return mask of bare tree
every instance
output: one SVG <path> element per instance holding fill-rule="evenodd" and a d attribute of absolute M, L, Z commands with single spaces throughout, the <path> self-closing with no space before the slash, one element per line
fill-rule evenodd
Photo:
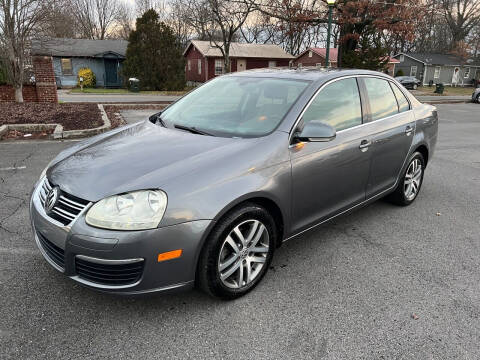
<path fill-rule="evenodd" d="M 125 2 L 119 3 L 117 14 L 113 28 L 115 29 L 111 31 L 111 37 L 127 40 L 131 31 L 134 29 L 134 24 L 135 20 L 134 11 L 133 7 L 129 4 Z"/>
<path fill-rule="evenodd" d="M 465 41 L 469 34 L 480 22 L 480 1 L 476 0 L 442 0 L 442 4 L 446 20 L 451 32 L 452 38 L 451 49 L 455 48 L 459 42 Z"/>
<path fill-rule="evenodd" d="M 19 102 L 23 102 L 23 97 L 22 93 L 26 63 L 28 46 L 34 37 L 42 34 L 41 25 L 49 13 L 50 9 L 50 2 L 46 0 L 0 0 L 0 46 L 6 60 L 4 60 L 8 78 L 15 90 L 15 101 Z"/>
<path fill-rule="evenodd" d="M 105 39 L 114 26 L 118 16 L 120 7 L 118 0 L 71 0 L 71 4 L 80 33 L 80 36 L 84 38 L 95 39 Z"/>

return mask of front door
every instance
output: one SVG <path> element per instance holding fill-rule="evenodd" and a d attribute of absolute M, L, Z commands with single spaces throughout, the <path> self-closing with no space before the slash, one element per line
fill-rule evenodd
<path fill-rule="evenodd" d="M 117 86 L 118 84 L 118 61 L 115 59 L 105 59 L 105 78 L 106 82 L 105 86 Z"/>
<path fill-rule="evenodd" d="M 396 182 L 410 149 L 415 131 L 415 118 L 408 101 L 403 93 L 395 84 L 384 79 L 367 77 L 360 80 L 364 82 L 370 109 L 372 123 L 369 125 L 372 136 L 372 156 L 369 179 L 366 194 L 367 198 L 377 195 L 395 186 Z"/>
<path fill-rule="evenodd" d="M 237 60 L 237 70 L 238 72 L 246 70 L 246 59 L 241 59 Z"/>
<path fill-rule="evenodd" d="M 305 229 L 364 200 L 366 186 L 369 174 L 371 152 L 368 147 L 370 140 L 366 131 L 365 127 L 361 126 L 363 117 L 359 92 L 356 78 L 349 78 L 334 81 L 321 90 L 305 111 L 300 122 L 318 121 L 326 123 L 334 127 L 337 131 L 336 138 L 328 142 L 306 142 L 303 147 L 295 146 L 290 147 L 292 170 L 292 234 Z"/>

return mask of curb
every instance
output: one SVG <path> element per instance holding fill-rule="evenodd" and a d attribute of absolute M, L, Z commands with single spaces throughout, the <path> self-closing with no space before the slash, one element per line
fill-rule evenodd
<path fill-rule="evenodd" d="M 57 139 L 69 139 L 73 138 L 93 136 L 106 131 L 111 128 L 111 123 L 103 107 L 101 104 L 97 104 L 100 111 L 103 124 L 102 126 L 96 128 L 79 130 L 72 130 L 64 131 L 62 125 L 58 124 L 14 124 L 4 125 L 0 126 L 0 137 L 4 135 L 8 130 L 27 131 L 32 131 L 32 132 L 45 130 L 49 130 L 53 129 L 53 134 L 50 135 L 50 138 Z"/>

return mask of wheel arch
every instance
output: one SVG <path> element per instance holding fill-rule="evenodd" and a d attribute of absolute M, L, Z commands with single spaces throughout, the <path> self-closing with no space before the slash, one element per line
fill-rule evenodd
<path fill-rule="evenodd" d="M 427 146 L 425 145 L 427 144 L 419 144 L 421 145 L 417 145 L 414 151 L 415 152 L 420 152 L 422 155 L 424 159 L 425 164 L 424 164 L 426 168 L 429 158 L 429 151 Z"/>

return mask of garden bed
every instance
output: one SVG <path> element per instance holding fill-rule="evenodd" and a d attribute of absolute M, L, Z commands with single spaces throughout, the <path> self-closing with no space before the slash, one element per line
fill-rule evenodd
<path fill-rule="evenodd" d="M 44 103 L 0 103 L 0 125 L 23 124 L 58 124 L 62 125 L 64 130 L 75 130 L 95 128 L 103 125 L 101 114 L 97 104 L 83 103 L 54 104 Z"/>
<path fill-rule="evenodd" d="M 9 130 L 4 134 L 0 137 L 0 140 L 27 140 L 44 139 L 49 137 L 53 133 L 53 129 L 44 129 L 46 130 L 31 132 L 32 131 L 27 131 Z"/>

